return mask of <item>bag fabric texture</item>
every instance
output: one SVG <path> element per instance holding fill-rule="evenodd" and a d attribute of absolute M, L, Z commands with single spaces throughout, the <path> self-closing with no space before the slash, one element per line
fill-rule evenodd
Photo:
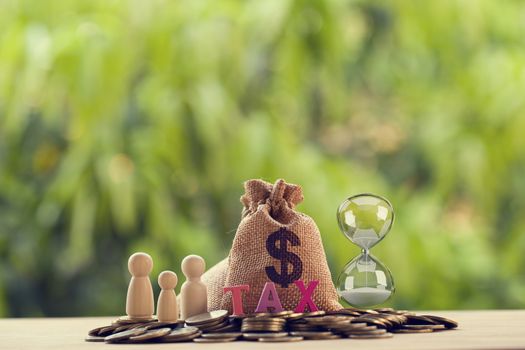
<path fill-rule="evenodd" d="M 214 266 L 203 275 L 203 280 L 208 289 L 208 310 L 224 309 L 232 312 L 232 294 L 223 292 L 223 287 L 250 284 L 250 291 L 242 296 L 244 312 L 248 314 L 255 311 L 263 288 L 266 282 L 274 282 L 280 300 L 285 310 L 294 310 L 301 298 L 301 294 L 294 282 L 302 279 L 306 285 L 313 280 L 318 280 L 319 284 L 313 294 L 312 299 L 319 309 L 327 311 L 343 308 L 338 301 L 338 296 L 332 281 L 319 230 L 312 218 L 296 210 L 295 206 L 303 200 L 302 190 L 300 186 L 286 183 L 282 178 L 273 184 L 257 179 L 244 182 L 245 194 L 240 198 L 243 205 L 242 217 L 228 257 Z"/>

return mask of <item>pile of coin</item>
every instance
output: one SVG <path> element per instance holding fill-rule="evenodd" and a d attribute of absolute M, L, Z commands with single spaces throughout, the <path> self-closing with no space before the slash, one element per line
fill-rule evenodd
<path fill-rule="evenodd" d="M 321 311 L 302 313 L 295 313 L 288 311 L 238 316 L 229 316 L 227 311 L 219 310 L 194 316 L 182 321 L 172 323 L 160 322 L 155 319 L 130 319 L 122 316 L 110 325 L 93 329 L 88 334 L 86 341 L 98 341 L 110 343 L 178 342 L 192 341 L 202 343 L 228 342 L 240 340 L 268 342 L 288 342 L 306 340 L 324 340 L 344 338 L 357 339 L 379 339 L 392 337 L 394 333 L 426 333 L 457 328 L 459 324 L 453 320 L 433 315 L 417 315 L 413 313 L 386 308 L 369 310 L 348 308 L 340 310 L 327 312 Z"/>
<path fill-rule="evenodd" d="M 190 317 L 185 321 L 186 325 L 190 326 L 194 326 L 198 328 L 201 332 L 216 333 L 222 333 L 239 330 L 235 325 L 230 323 L 228 312 L 224 310 L 217 310 Z"/>

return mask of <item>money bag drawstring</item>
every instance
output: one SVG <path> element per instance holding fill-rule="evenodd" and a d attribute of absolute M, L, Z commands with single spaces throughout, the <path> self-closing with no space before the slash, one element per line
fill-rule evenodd
<path fill-rule="evenodd" d="M 287 186 L 286 182 L 282 179 L 278 179 L 273 186 L 270 194 L 267 200 L 267 204 L 269 205 L 270 209 L 270 215 L 275 218 L 279 216 L 283 210 L 288 204 L 284 197 L 284 193 Z"/>

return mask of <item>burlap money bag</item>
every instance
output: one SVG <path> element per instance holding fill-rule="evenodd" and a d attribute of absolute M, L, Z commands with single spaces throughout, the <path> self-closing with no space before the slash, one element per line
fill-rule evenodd
<path fill-rule="evenodd" d="M 284 310 L 294 310 L 301 298 L 301 293 L 293 281 L 302 280 L 307 284 L 311 281 L 318 280 L 319 284 L 314 292 L 312 299 L 321 310 L 333 310 L 341 308 L 336 291 L 332 282 L 319 230 L 312 218 L 295 210 L 295 206 L 303 200 L 301 187 L 279 180 L 273 185 L 262 180 L 250 180 L 245 183 L 245 193 L 240 199 L 244 206 L 241 221 L 239 225 L 228 257 L 207 271 L 203 278 L 208 288 L 208 310 L 226 309 L 232 311 L 231 294 L 223 294 L 223 287 L 248 284 L 250 288 L 249 293 L 244 295 L 243 300 L 244 311 L 251 314 L 255 311 L 263 288 L 266 282 L 274 282 Z"/>

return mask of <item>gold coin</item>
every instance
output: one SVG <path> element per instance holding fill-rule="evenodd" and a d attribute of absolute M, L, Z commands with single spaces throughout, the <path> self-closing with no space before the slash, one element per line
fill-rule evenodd
<path fill-rule="evenodd" d="M 242 327 L 283 327 L 286 325 L 283 323 L 268 322 L 260 323 L 253 322 L 251 323 L 244 323 L 243 322 Z"/>
<path fill-rule="evenodd" d="M 257 317 L 247 318 L 243 320 L 243 323 L 263 323 L 261 322 L 268 323 L 286 323 L 286 320 L 282 318 L 275 318 L 267 317 L 259 316 L 261 317 Z"/>
<path fill-rule="evenodd" d="M 375 326 L 369 326 L 367 325 L 363 327 L 351 327 L 353 326 L 337 329 L 334 330 L 346 332 L 359 331 L 370 331 L 379 329 Z M 384 332 L 384 329 L 380 329 L 383 330 Z"/>
<path fill-rule="evenodd" d="M 171 330 L 171 332 L 167 334 L 164 338 L 172 338 L 183 337 L 194 334 L 199 333 L 199 329 L 197 327 L 189 326 L 188 327 L 184 327 Z"/>
<path fill-rule="evenodd" d="M 272 331 L 279 331 L 283 329 L 284 327 L 281 325 L 244 325 L 240 328 L 243 332 L 253 330 Z"/>
<path fill-rule="evenodd" d="M 86 342 L 104 342 L 105 337 L 97 336 L 88 335 L 85 339 Z"/>
<path fill-rule="evenodd" d="M 380 313 L 372 309 L 367 309 L 365 310 L 361 310 L 361 312 L 368 314 L 378 314 Z"/>
<path fill-rule="evenodd" d="M 136 324 L 125 324 L 123 325 L 118 327 L 111 333 L 118 333 L 132 328 L 136 328 Z M 141 325 L 143 324 L 138 324 Z"/>
<path fill-rule="evenodd" d="M 415 329 L 408 329 L 404 328 L 402 329 L 395 329 L 391 330 L 391 332 L 396 333 L 429 333 L 433 332 L 433 330 L 429 328 Z"/>
<path fill-rule="evenodd" d="M 283 328 L 281 327 L 244 327 L 240 329 L 243 333 L 256 332 L 279 332 L 283 331 Z"/>
<path fill-rule="evenodd" d="M 268 326 L 279 327 L 284 327 L 285 325 L 284 323 L 266 322 L 259 322 L 261 323 L 256 322 L 253 322 L 249 323 L 243 323 L 242 326 L 245 327 L 258 327 L 262 326 L 264 327 Z"/>
<path fill-rule="evenodd" d="M 310 331 L 315 332 L 319 331 L 323 331 L 326 329 L 315 326 L 313 326 L 307 325 L 309 326 L 303 326 L 299 327 L 295 326 L 286 328 L 290 331 Z"/>
<path fill-rule="evenodd" d="M 269 323 L 271 322 L 265 323 L 257 323 L 253 322 L 255 323 L 244 323 L 243 322 L 242 327 L 283 327 L 286 325 L 283 323 Z"/>
<path fill-rule="evenodd" d="M 326 314 L 327 315 L 341 315 L 356 316 L 356 317 L 361 315 L 361 313 L 353 310 L 342 309 L 338 310 L 327 311 Z"/>
<path fill-rule="evenodd" d="M 322 336 L 314 336 L 304 339 L 311 340 L 331 340 L 338 339 L 342 338 L 342 336 L 337 334 L 330 334 L 332 335 Z"/>
<path fill-rule="evenodd" d="M 246 324 L 248 325 L 243 325 L 242 324 L 241 329 L 253 329 L 257 328 L 266 329 L 283 329 L 284 327 L 284 325 L 274 324 Z"/>
<path fill-rule="evenodd" d="M 137 336 L 133 336 L 129 338 L 129 341 L 134 342 L 142 342 L 162 337 L 170 333 L 173 330 L 170 328 L 161 328 L 157 329 L 149 330 L 142 334 Z"/>
<path fill-rule="evenodd" d="M 407 323 L 407 318 L 405 317 L 407 316 L 390 314 L 387 319 L 388 319 L 393 323 L 396 325 L 401 325 Z"/>
<path fill-rule="evenodd" d="M 394 313 L 398 314 L 407 315 L 405 316 L 410 316 L 410 315 L 414 316 L 417 315 L 413 312 L 409 312 L 408 310 L 398 310 Z"/>
<path fill-rule="evenodd" d="M 202 332 L 197 329 L 198 328 L 192 327 L 186 327 L 178 329 L 177 329 L 170 331 L 172 332 L 163 337 L 158 339 L 159 341 L 164 342 L 181 342 L 190 341 L 202 335 Z M 186 329 L 189 328 L 193 328 L 189 330 Z M 185 331 L 180 331 L 183 330 Z"/>
<path fill-rule="evenodd" d="M 390 323 L 385 322 L 382 320 L 371 318 L 365 317 L 361 317 L 353 320 L 352 323 L 354 322 L 359 323 L 366 323 L 369 325 L 373 325 L 384 328 L 387 328 Z"/>
<path fill-rule="evenodd" d="M 140 323 L 139 324 L 129 325 L 129 326 L 128 330 L 129 329 L 144 328 L 144 330 L 146 326 L 150 324 L 151 323 L 144 323 L 146 324 Z"/>
<path fill-rule="evenodd" d="M 392 308 L 377 308 L 373 310 L 380 313 L 386 313 L 396 311 Z"/>
<path fill-rule="evenodd" d="M 312 327 L 308 328 L 288 328 L 289 331 L 292 332 L 312 332 L 324 331 L 326 329 L 315 327 Z"/>
<path fill-rule="evenodd" d="M 221 318 L 223 319 L 219 319 L 204 323 L 199 324 L 195 324 L 194 326 L 201 327 L 212 327 L 225 322 L 229 322 L 228 318 Z M 187 322 L 186 323 L 187 325 Z"/>
<path fill-rule="evenodd" d="M 131 337 L 140 335 L 146 332 L 147 331 L 143 328 L 134 328 L 136 329 L 132 329 L 113 334 L 105 337 L 104 340 L 106 342 L 119 342 L 127 340 Z"/>
<path fill-rule="evenodd" d="M 186 324 L 190 325 L 191 326 L 201 325 L 222 320 L 227 317 L 228 317 L 228 311 L 224 310 L 215 310 L 217 311 L 213 311 L 196 315 L 188 318 L 187 320 L 186 318 Z"/>
<path fill-rule="evenodd" d="M 325 315 L 325 311 L 321 310 L 317 310 L 319 311 L 315 311 L 304 313 L 303 312 L 303 317 L 312 317 L 321 316 Z"/>
<path fill-rule="evenodd" d="M 418 324 L 437 324 L 440 322 L 436 322 L 434 321 L 430 318 L 424 316 L 410 315 L 406 315 L 407 319 L 407 324 L 417 325 Z"/>
<path fill-rule="evenodd" d="M 277 338 L 289 336 L 287 332 L 267 333 L 257 333 L 253 332 L 251 333 L 243 333 L 242 336 L 244 339 L 251 340 L 257 340 L 261 338 Z"/>
<path fill-rule="evenodd" d="M 347 324 L 332 325 L 330 328 L 331 329 L 342 330 L 351 329 L 349 330 L 358 329 L 364 329 L 368 327 L 373 327 L 374 329 L 378 327 L 374 326 L 370 326 L 366 323 L 351 323 Z"/>
<path fill-rule="evenodd" d="M 206 325 L 198 325 L 195 327 L 198 327 L 201 331 L 205 331 L 209 332 L 217 330 L 229 325 L 229 321 L 226 319 L 221 322 L 216 324 L 214 322 L 214 324 L 210 326 Z"/>
<path fill-rule="evenodd" d="M 301 337 L 285 336 L 286 337 L 270 338 L 267 337 L 263 338 L 259 338 L 258 341 L 263 342 L 295 342 L 304 340 L 305 339 Z"/>
<path fill-rule="evenodd" d="M 354 339 L 373 339 L 392 338 L 394 334 L 390 333 L 384 333 L 382 334 L 370 334 L 354 335 L 350 335 L 349 338 Z"/>
<path fill-rule="evenodd" d="M 288 315 L 293 314 L 293 311 L 280 311 L 282 312 L 266 313 L 256 313 L 255 312 L 254 317 L 283 317 Z"/>
<path fill-rule="evenodd" d="M 227 338 L 195 338 L 194 337 L 193 342 L 200 343 L 213 343 L 230 342 L 234 341 L 238 338 L 234 337 L 231 337 Z"/>
<path fill-rule="evenodd" d="M 385 327 L 391 327 L 395 324 L 389 320 L 379 315 L 365 315 L 355 319 L 358 320 L 363 321 L 368 323 L 372 323 L 377 325 L 381 325 Z"/>
<path fill-rule="evenodd" d="M 358 308 L 352 307 L 347 307 L 337 310 L 331 312 L 342 312 L 340 311 L 347 312 L 356 312 L 360 314 L 366 311 L 363 310 Z"/>
<path fill-rule="evenodd" d="M 136 317 L 122 316 L 115 321 L 116 323 L 123 324 L 143 323 L 157 320 L 156 318 L 152 316 L 140 317 Z"/>
<path fill-rule="evenodd" d="M 120 326 L 116 325 L 112 325 L 110 326 L 102 327 L 96 335 L 101 336 L 107 336 L 114 333 L 114 331 Z"/>
<path fill-rule="evenodd" d="M 389 314 L 381 314 L 376 318 L 384 321 L 388 321 L 392 326 L 399 325 L 406 322 L 400 322 L 402 321 L 398 316 Z"/>
<path fill-rule="evenodd" d="M 156 322 L 145 325 L 144 328 L 148 330 L 160 328 L 164 328 L 166 327 L 174 329 L 174 328 L 178 328 L 184 326 L 184 321 L 180 320 L 179 321 L 173 322 Z"/>
<path fill-rule="evenodd" d="M 228 332 L 224 333 L 206 333 L 202 334 L 202 338 L 214 339 L 223 338 L 230 338 L 232 337 L 236 338 L 240 338 L 243 334 L 240 332 Z"/>
<path fill-rule="evenodd" d="M 347 335 L 366 335 L 364 334 L 371 335 L 375 335 L 387 333 L 388 332 L 384 329 L 376 329 L 372 330 L 361 330 L 345 331 L 344 334 Z"/>
<path fill-rule="evenodd" d="M 445 329 L 445 325 L 441 324 L 437 325 L 404 325 L 400 328 L 403 329 L 425 329 L 440 330 Z"/>
<path fill-rule="evenodd" d="M 236 325 L 229 324 L 223 327 L 211 331 L 209 330 L 205 331 L 208 333 L 220 333 L 235 332 L 239 332 L 241 327 Z"/>
<path fill-rule="evenodd" d="M 457 328 L 459 323 L 451 319 L 445 318 L 440 316 L 430 315 L 422 315 L 422 316 L 432 320 L 433 321 L 442 324 L 447 328 L 450 329 Z"/>
<path fill-rule="evenodd" d="M 294 321 L 303 319 L 304 318 L 306 314 L 304 313 L 295 313 L 286 317 L 286 320 L 290 321 Z"/>
<path fill-rule="evenodd" d="M 253 314 L 243 314 L 241 315 L 231 315 L 229 316 L 230 320 L 242 320 L 246 318 L 252 318 L 256 316 Z"/>
<path fill-rule="evenodd" d="M 93 329 L 88 332 L 88 335 L 92 336 L 96 336 L 100 333 L 98 332 L 104 328 L 106 328 L 106 326 L 101 326 L 103 327 L 98 327 Z"/>
<path fill-rule="evenodd" d="M 293 331 L 289 334 L 293 336 L 298 336 L 306 338 L 308 338 L 316 336 L 328 336 L 333 335 L 333 333 L 328 331 L 322 331 L 318 332 L 310 331 Z"/>
<path fill-rule="evenodd" d="M 331 325 L 334 324 L 339 324 L 350 323 L 350 322 L 353 318 L 351 317 L 339 315 L 328 315 L 330 316 L 325 316 L 309 318 L 305 318 L 304 320 L 308 323 L 316 325 L 325 326 Z"/>

